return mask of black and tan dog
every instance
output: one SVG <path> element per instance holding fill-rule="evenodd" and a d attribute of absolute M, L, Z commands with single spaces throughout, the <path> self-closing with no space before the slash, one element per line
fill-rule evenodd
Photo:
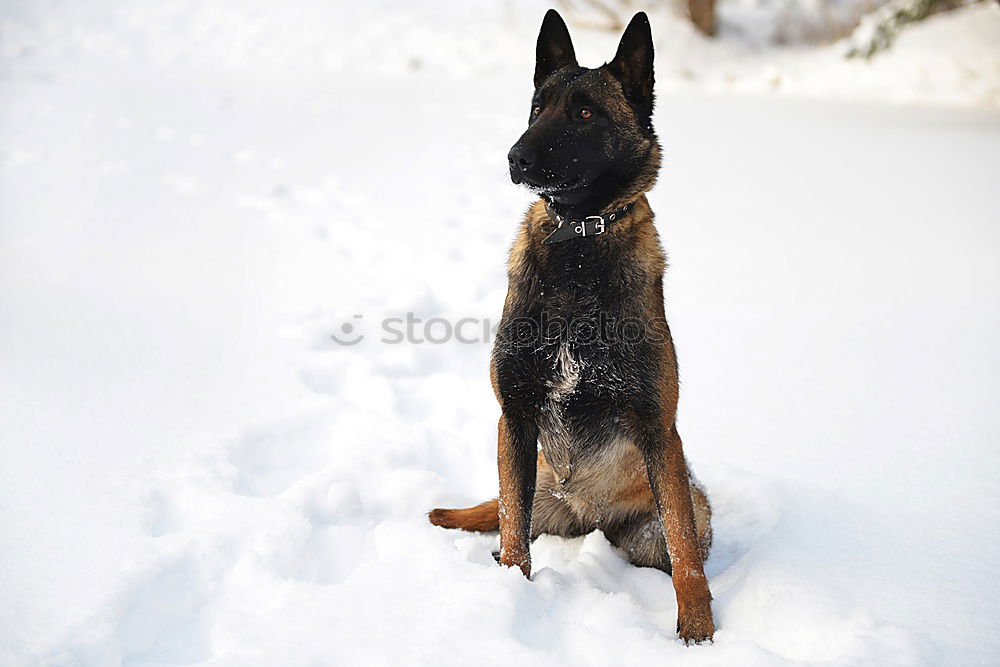
<path fill-rule="evenodd" d="M 551 9 L 545 16 L 538 39 L 534 94 L 528 128 L 509 153 L 510 176 L 541 194 L 524 219 L 509 257 L 509 287 L 491 363 L 492 384 L 502 409 L 498 432 L 499 498 L 468 509 L 433 509 L 429 518 L 435 525 L 474 531 L 500 530 L 500 563 L 531 574 L 529 540 L 542 533 L 576 537 L 598 528 L 636 564 L 672 572 L 679 612 L 678 633 L 686 641 L 701 641 L 714 636 L 711 596 L 702 565 L 711 543 L 710 508 L 704 492 L 689 472 L 675 422 L 678 399 L 678 374 L 674 349 L 665 318 L 662 284 L 665 260 L 645 194 L 654 184 L 660 164 L 660 148 L 651 124 L 653 104 L 653 45 L 647 15 L 639 12 L 628 25 L 613 61 L 593 70 L 579 67 L 565 22 Z"/>

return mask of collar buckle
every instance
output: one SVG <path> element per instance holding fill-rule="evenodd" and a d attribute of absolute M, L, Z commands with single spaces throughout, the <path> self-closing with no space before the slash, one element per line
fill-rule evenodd
<path fill-rule="evenodd" d="M 587 221 L 594 220 L 598 221 L 594 224 L 595 230 L 595 235 L 598 235 L 604 233 L 606 228 L 605 223 L 603 216 L 586 216 L 583 227 Z"/>
<path fill-rule="evenodd" d="M 621 207 L 606 215 L 593 215 L 577 220 L 564 217 L 555 212 L 550 203 L 546 203 L 545 209 L 550 219 L 557 224 L 556 229 L 545 238 L 543 243 L 548 244 L 556 243 L 574 238 L 580 238 L 599 235 L 606 233 L 611 223 L 621 219 L 633 207 L 634 201 Z"/>

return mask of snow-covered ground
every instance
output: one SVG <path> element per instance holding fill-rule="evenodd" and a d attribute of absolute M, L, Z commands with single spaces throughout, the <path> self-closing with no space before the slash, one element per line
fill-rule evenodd
<path fill-rule="evenodd" d="M 714 645 L 686 647 L 676 640 L 674 597 L 669 576 L 628 565 L 599 532 L 573 541 L 544 537 L 534 545 L 534 582 L 494 565 L 495 536 L 452 533 L 429 526 L 423 514 L 434 506 L 479 502 L 495 492 L 495 404 L 487 377 L 487 343 L 379 343 L 383 317 L 498 318 L 505 290 L 504 257 L 528 195 L 509 184 L 504 159 L 527 114 L 534 33 L 545 5 L 529 2 L 486 4 L 280 3 L 187 0 L 157 3 L 6 3 L 0 14 L 0 665 L 640 664 L 997 664 L 1000 611 L 1000 347 L 1000 115 L 988 110 L 877 106 L 874 99 L 995 108 L 1000 75 L 994 50 L 957 83 L 946 72 L 983 35 L 1000 35 L 1000 9 L 993 3 L 930 19 L 875 64 L 843 63 L 830 47 L 816 51 L 814 69 L 798 58 L 798 95 L 848 97 L 855 102 L 735 96 L 760 89 L 761 70 L 734 46 L 670 42 L 688 26 L 656 14 L 661 92 L 656 121 L 667 153 L 663 175 L 651 199 L 670 258 L 666 301 L 682 369 L 681 428 L 690 460 L 714 499 L 716 543 L 708 566 L 719 629 Z M 580 60 L 594 65 L 611 56 L 617 36 L 576 31 Z M 670 63 L 696 44 L 708 63 L 694 79 Z M 913 62 L 935 62 L 919 86 L 905 76 Z M 353 347 L 335 344 L 347 323 L 366 338 Z M 753 56 L 780 69 L 790 51 Z"/>

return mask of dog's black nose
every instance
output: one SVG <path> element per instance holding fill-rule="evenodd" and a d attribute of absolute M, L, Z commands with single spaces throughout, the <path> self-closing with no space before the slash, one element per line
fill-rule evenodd
<path fill-rule="evenodd" d="M 522 170 L 526 170 L 535 162 L 535 158 L 533 152 L 519 145 L 515 145 L 510 151 L 508 155 L 508 161 L 511 168 L 516 167 Z"/>

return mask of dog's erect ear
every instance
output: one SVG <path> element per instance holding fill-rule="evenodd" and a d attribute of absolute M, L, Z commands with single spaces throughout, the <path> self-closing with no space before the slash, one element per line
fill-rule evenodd
<path fill-rule="evenodd" d="M 536 66 L 534 76 L 534 85 L 537 90 L 552 73 L 564 67 L 577 65 L 574 48 L 566 25 L 563 19 L 554 9 L 549 9 L 544 17 L 538 38 L 536 49 Z"/>
<path fill-rule="evenodd" d="M 651 106 L 654 80 L 653 63 L 653 44 L 650 26 L 647 15 L 643 12 L 638 12 L 631 20 L 622 37 L 615 58 L 606 66 L 622 84 L 626 97 L 636 104 Z"/>

